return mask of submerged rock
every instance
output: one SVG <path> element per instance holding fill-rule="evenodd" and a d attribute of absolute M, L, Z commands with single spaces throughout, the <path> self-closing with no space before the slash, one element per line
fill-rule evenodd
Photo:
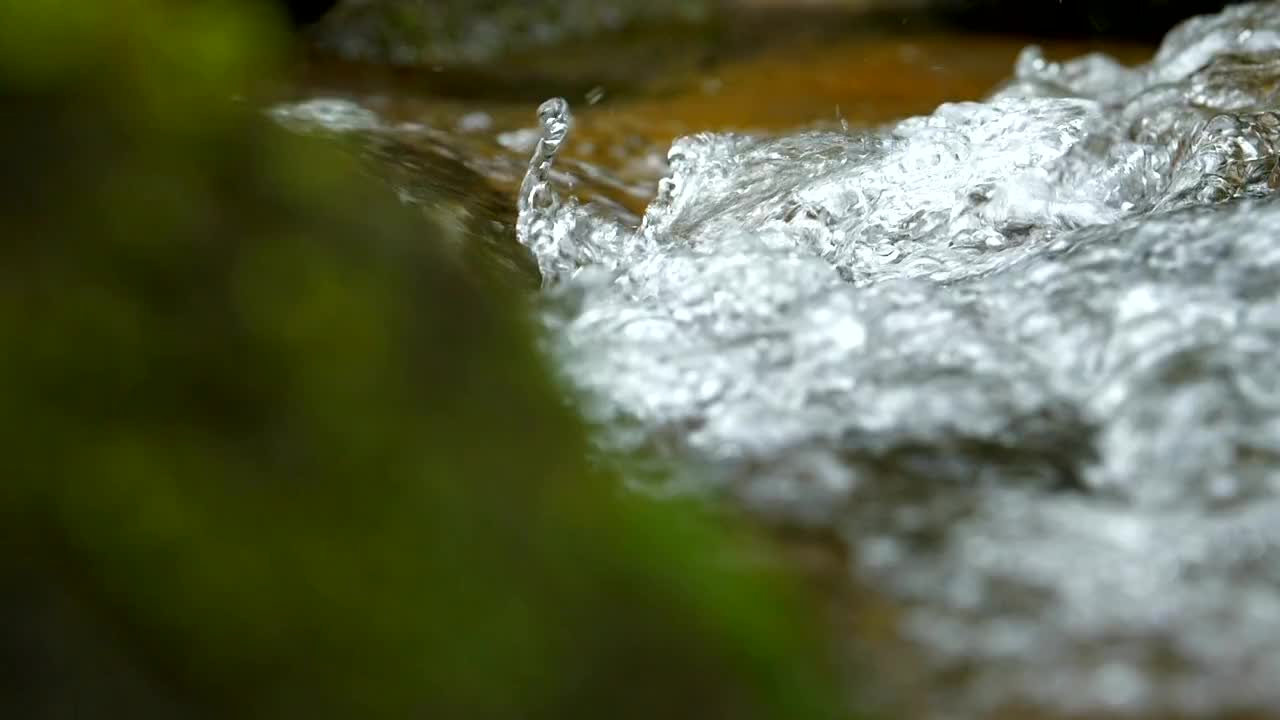
<path fill-rule="evenodd" d="M 530 252 L 515 240 L 515 210 L 506 196 L 491 187 L 486 180 L 455 157 L 447 146 L 411 143 L 413 133 L 387 127 L 375 113 L 349 101 L 323 98 L 273 107 L 269 114 L 286 127 L 298 132 L 335 138 L 360 161 L 366 172 L 385 183 L 401 202 L 419 208 L 429 221 L 451 229 L 445 233 L 433 233 L 443 250 L 458 259 L 473 274 L 508 287 L 535 289 L 541 284 L 537 264 Z"/>
<path fill-rule="evenodd" d="M 1128 69 L 1100 54 L 1057 65 L 1028 49 L 1013 80 L 986 102 L 943 105 L 935 113 L 871 131 L 812 132 L 776 137 L 707 134 L 681 139 L 670 149 L 671 170 L 638 229 L 594 216 L 552 189 L 549 168 L 571 122 L 562 102 L 543 105 L 544 134 L 523 192 L 519 230 L 550 284 L 543 316 L 554 354 L 613 452 L 661 452 L 686 473 L 658 490 L 728 495 L 769 521 L 837 534 L 848 544 L 853 576 L 900 607 L 896 629 L 920 650 L 928 715 L 977 718 L 1022 709 L 1072 716 L 1117 713 L 1150 717 L 1280 711 L 1280 564 L 1280 408 L 1273 389 L 1280 372 L 1280 171 L 1280 4 L 1250 3 L 1175 28 L 1150 64 Z"/>
<path fill-rule="evenodd" d="M 581 423 L 563 401 L 532 341 L 523 307 L 499 287 L 478 282 L 440 247 L 463 230 L 399 203 L 333 142 L 290 134 L 231 97 L 273 65 L 272 30 L 234 4 L 130 1 L 0 5 L 0 139 L 7 165 L 0 200 L 0 395 L 0 443 L 7 469 L 0 501 L 0 685 L 5 717 L 476 718 L 834 717 L 817 639 L 804 626 L 804 607 L 777 578 L 744 569 L 718 523 L 689 507 L 621 498 L 611 477 L 587 465 Z"/>

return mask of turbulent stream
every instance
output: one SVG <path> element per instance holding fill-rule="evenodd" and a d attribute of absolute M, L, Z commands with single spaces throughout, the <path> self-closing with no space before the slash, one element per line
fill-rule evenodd
<path fill-rule="evenodd" d="M 900 633 L 921 649 L 926 674 L 947 678 L 928 703 L 938 717 L 980 716 L 1002 708 L 1033 706 L 1064 714 L 1280 712 L 1280 91 L 1280 3 L 1245 4 L 1179 26 L 1148 64 L 1130 68 L 1100 54 L 1054 64 L 1029 47 L 1008 82 L 982 103 L 954 103 L 886 127 L 762 136 L 702 133 L 675 141 L 658 193 L 637 227 L 579 204 L 560 188 L 550 168 L 573 123 L 567 103 L 552 99 L 539 109 L 543 135 L 521 192 L 517 233 L 542 268 L 546 343 L 611 453 L 664 458 L 681 471 L 634 483 L 649 493 L 707 493 L 742 505 L 770 521 L 828 532 L 848 543 L 851 575 L 902 606 Z"/>

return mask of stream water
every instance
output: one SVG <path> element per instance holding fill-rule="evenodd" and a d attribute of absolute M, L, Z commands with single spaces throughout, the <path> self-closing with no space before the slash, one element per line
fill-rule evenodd
<path fill-rule="evenodd" d="M 643 133 L 606 168 L 560 157 L 577 131 L 569 102 L 544 102 L 532 132 L 493 112 L 471 118 L 477 136 L 510 152 L 480 152 L 486 176 L 515 185 L 512 155 L 533 154 L 519 191 L 518 239 L 536 255 L 544 285 L 540 306 L 546 344 L 610 455 L 661 458 L 674 471 L 632 482 L 640 492 L 707 494 L 779 525 L 829 534 L 846 547 L 849 578 L 893 603 L 895 633 L 913 649 L 926 717 L 976 717 L 1028 707 L 1053 715 L 1280 713 L 1280 303 L 1280 5 L 1263 1 L 1188 22 L 1170 33 L 1151 61 L 1131 67 L 1100 53 L 1056 63 L 1028 47 L 1003 74 L 1014 76 L 980 101 L 949 103 L 909 119 L 837 118 L 787 132 L 700 133 L 677 139 L 663 158 L 661 133 Z M 389 128 L 387 117 L 340 102 L 327 110 Z M 456 125 L 442 143 L 466 153 Z M 285 108 L 315 118 L 322 105 Z M 655 199 L 638 212 L 659 175 Z"/>

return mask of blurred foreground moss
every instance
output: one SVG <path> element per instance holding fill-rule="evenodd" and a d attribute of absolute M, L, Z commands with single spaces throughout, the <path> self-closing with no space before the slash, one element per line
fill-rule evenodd
<path fill-rule="evenodd" d="M 228 100 L 278 62 L 271 21 L 207 2 L 65 0 L 0 5 L 0 131 L 7 165 L 0 194 L 0 446 L 8 468 L 0 497 L 0 655 L 4 717 L 667 718 L 824 718 L 833 715 L 817 642 L 797 617 L 805 607 L 775 579 L 744 570 L 716 525 L 690 509 L 629 499 L 585 463 L 583 430 L 549 381 L 515 301 L 438 251 L 454 230 L 364 180 L 347 152 L 269 125 L 249 105 Z"/>

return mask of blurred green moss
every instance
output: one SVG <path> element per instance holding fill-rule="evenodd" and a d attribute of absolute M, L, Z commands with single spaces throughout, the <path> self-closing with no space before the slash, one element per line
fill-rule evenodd
<path fill-rule="evenodd" d="M 817 634 L 801 620 L 806 606 L 776 578 L 745 571 L 718 524 L 694 508 L 634 500 L 586 462 L 583 428 L 549 378 L 517 300 L 443 252 L 460 225 L 398 203 L 386 189 L 365 180 L 351 154 L 324 141 L 290 134 L 263 120 L 251 102 L 232 100 L 280 68 L 285 35 L 260 9 L 210 2 L 63 0 L 0 5 L 0 136 L 7 164 L 0 190 L 0 446 L 8 465 L 0 500 L 0 659 L 6 717 L 465 718 L 824 718 L 834 716 Z"/>

